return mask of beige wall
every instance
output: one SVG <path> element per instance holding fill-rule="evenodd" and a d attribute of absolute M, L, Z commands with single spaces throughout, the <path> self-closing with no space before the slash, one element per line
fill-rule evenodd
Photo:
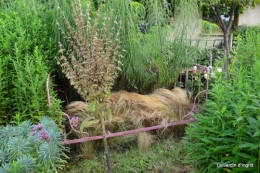
<path fill-rule="evenodd" d="M 255 25 L 260 24 L 260 5 L 257 5 L 254 9 L 250 8 L 248 8 L 245 12 L 245 13 L 239 15 L 238 20 L 238 26 L 241 25 Z"/>

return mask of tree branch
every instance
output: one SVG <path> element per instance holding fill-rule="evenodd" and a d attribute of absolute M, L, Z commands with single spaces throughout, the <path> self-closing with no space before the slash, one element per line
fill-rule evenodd
<path fill-rule="evenodd" d="M 220 13 L 217 5 L 211 5 L 214 15 L 216 16 L 221 28 L 223 32 L 226 31 L 226 27 L 222 19 L 221 18 L 221 14 Z"/>
<path fill-rule="evenodd" d="M 229 21 L 227 27 L 227 31 L 229 31 L 232 25 L 232 19 L 234 15 L 234 12 L 236 8 L 237 4 L 236 3 L 232 3 L 232 5 L 229 11 Z"/>

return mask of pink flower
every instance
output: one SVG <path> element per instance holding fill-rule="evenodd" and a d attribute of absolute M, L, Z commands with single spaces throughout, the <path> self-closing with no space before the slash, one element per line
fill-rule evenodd
<path fill-rule="evenodd" d="M 36 131 L 32 131 L 31 134 L 33 137 L 36 133 Z"/>
<path fill-rule="evenodd" d="M 34 130 L 42 130 L 43 126 L 43 124 L 39 123 L 41 124 L 35 125 Z"/>
<path fill-rule="evenodd" d="M 51 141 L 50 140 L 50 136 L 48 131 L 46 130 L 41 130 L 40 132 L 39 130 L 38 136 L 39 140 L 45 140 L 47 142 Z"/>
<path fill-rule="evenodd" d="M 78 125 L 78 117 L 73 117 L 70 119 L 70 123 L 72 127 L 77 127 Z"/>

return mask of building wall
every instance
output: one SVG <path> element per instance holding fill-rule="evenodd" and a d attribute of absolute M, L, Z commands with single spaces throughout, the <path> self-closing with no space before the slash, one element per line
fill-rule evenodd
<path fill-rule="evenodd" d="M 245 12 L 245 13 L 239 15 L 238 18 L 238 26 L 241 25 L 255 25 L 260 24 L 260 5 L 257 5 L 256 7 L 252 9 L 253 8 L 248 8 Z"/>

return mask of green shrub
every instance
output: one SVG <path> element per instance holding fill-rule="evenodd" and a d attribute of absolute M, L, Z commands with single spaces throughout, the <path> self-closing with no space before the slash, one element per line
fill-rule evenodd
<path fill-rule="evenodd" d="M 0 124 L 1 124 L 7 120 L 8 118 L 7 112 L 8 108 L 8 100 L 9 100 L 7 96 L 8 90 L 8 76 L 7 78 L 6 74 L 8 63 L 8 58 L 0 56 Z"/>
<path fill-rule="evenodd" d="M 122 71 L 118 80 L 118 89 L 125 89 L 145 93 L 150 92 L 156 88 L 163 87 L 171 87 L 182 69 L 193 64 L 196 57 L 194 49 L 184 44 L 184 39 L 189 35 L 186 27 L 190 22 L 186 20 L 194 14 L 196 7 L 192 5 L 191 1 L 187 2 L 182 1 L 183 4 L 178 8 L 178 13 L 184 14 L 186 15 L 178 15 L 183 16 L 178 23 L 180 30 L 176 31 L 170 24 L 171 18 L 168 16 L 172 15 L 166 0 L 156 1 L 158 0 L 148 0 L 142 1 L 144 7 L 138 2 L 133 3 L 132 0 L 107 0 L 107 10 L 109 11 L 113 9 L 113 20 L 117 21 L 123 29 L 120 36 L 122 47 L 126 50 L 124 54 Z"/>
<path fill-rule="evenodd" d="M 259 33 L 260 32 L 260 28 L 259 25 L 251 25 L 249 26 L 245 25 L 241 25 L 239 26 L 238 26 L 235 28 L 233 32 L 234 36 L 243 35 L 248 31 L 249 31 L 251 32 L 253 29 L 254 31 Z"/>
<path fill-rule="evenodd" d="M 184 139 L 187 157 L 185 162 L 193 163 L 197 169 L 197 172 L 260 172 L 260 118 L 259 114 L 260 98 L 260 78 L 258 74 L 260 67 L 260 34 L 254 30 L 249 30 L 245 35 L 245 37 L 238 40 L 238 44 L 235 55 L 229 68 L 230 75 L 230 79 L 226 81 L 226 76 L 216 72 L 217 76 L 210 92 L 210 98 L 204 106 L 201 114 L 195 115 L 197 122 L 190 125 L 186 132 L 188 134 Z M 234 164 L 232 165 L 225 165 L 227 164 Z"/>
<path fill-rule="evenodd" d="M 204 20 L 202 22 L 202 32 L 205 33 L 210 33 L 218 31 L 219 28 L 218 25 Z"/>
<path fill-rule="evenodd" d="M 48 21 L 50 18 L 51 11 L 48 7 L 48 3 L 42 3 L 36 0 L 31 1 L 21 0 L 8 0 L 0 2 L 2 5 L 0 15 L 0 58 L 1 56 L 0 65 L 0 89 L 1 93 L 0 98 L 0 102 L 1 106 L 0 111 L 1 116 L 0 121 L 1 124 L 11 123 L 16 124 L 29 119 L 35 123 L 45 114 L 52 116 L 57 123 L 61 124 L 62 118 L 60 102 L 62 102 L 56 98 L 56 94 L 52 90 L 53 85 L 50 78 L 50 95 L 52 99 L 52 105 L 48 106 L 48 101 L 46 91 L 46 80 L 49 73 L 53 71 L 53 65 L 56 60 L 54 58 L 58 51 L 58 45 L 54 46 L 54 39 L 52 39 L 51 28 L 52 20 Z"/>
<path fill-rule="evenodd" d="M 46 56 L 46 60 L 51 61 L 56 54 L 58 49 L 58 45 L 55 46 L 55 43 L 50 32 L 50 28 L 53 24 L 52 21 L 48 21 L 48 12 L 46 8 L 47 4 L 45 5 L 36 0 L 29 1 L 23 0 L 8 1 L 8 7 L 1 9 L 0 16 L 0 44 L 3 45 L 0 49 L 0 53 L 4 56 L 9 55 L 13 56 L 15 54 L 16 48 L 19 50 L 22 55 L 34 53 L 33 52 L 36 45 L 40 50 L 44 51 L 44 56 Z M 49 65 L 52 62 L 44 62 Z"/>
<path fill-rule="evenodd" d="M 10 101 L 12 104 L 12 110 L 17 115 L 12 117 L 12 122 L 19 124 L 19 121 L 28 120 L 28 119 L 34 122 L 38 122 L 42 116 L 48 112 L 51 107 L 54 112 L 53 113 L 49 112 L 57 123 L 61 123 L 62 119 L 61 118 L 62 114 L 61 113 L 60 102 L 57 100 L 52 100 L 52 105 L 48 105 L 48 100 L 46 90 L 46 84 L 48 73 L 48 67 L 44 63 L 44 59 L 41 53 L 36 46 L 33 55 L 27 55 L 22 58 L 17 49 L 14 57 L 10 58 L 12 62 L 14 69 L 12 76 L 13 83 L 13 87 L 10 92 L 10 95 L 14 95 Z M 51 93 L 52 98 L 55 98 L 55 93 Z M 56 107 L 54 110 L 53 106 Z M 16 117 L 19 116 L 20 118 Z"/>
<path fill-rule="evenodd" d="M 260 29 L 259 25 L 252 25 L 248 26 L 246 25 L 243 25 L 236 27 L 233 32 L 234 39 L 233 46 L 237 46 L 237 39 L 238 41 L 241 37 L 244 38 L 246 33 L 246 32 L 254 30 L 256 33 L 260 33 Z"/>
<path fill-rule="evenodd" d="M 0 172 L 11 173 L 16 173 L 21 172 L 25 173 L 38 172 L 58 172 L 65 165 L 67 157 L 64 152 L 67 150 L 61 143 L 63 139 L 62 134 L 53 120 L 48 117 L 44 116 L 41 119 L 40 124 L 33 126 L 30 121 L 26 121 L 22 122 L 19 126 L 14 126 L 8 125 L 0 129 Z"/>

